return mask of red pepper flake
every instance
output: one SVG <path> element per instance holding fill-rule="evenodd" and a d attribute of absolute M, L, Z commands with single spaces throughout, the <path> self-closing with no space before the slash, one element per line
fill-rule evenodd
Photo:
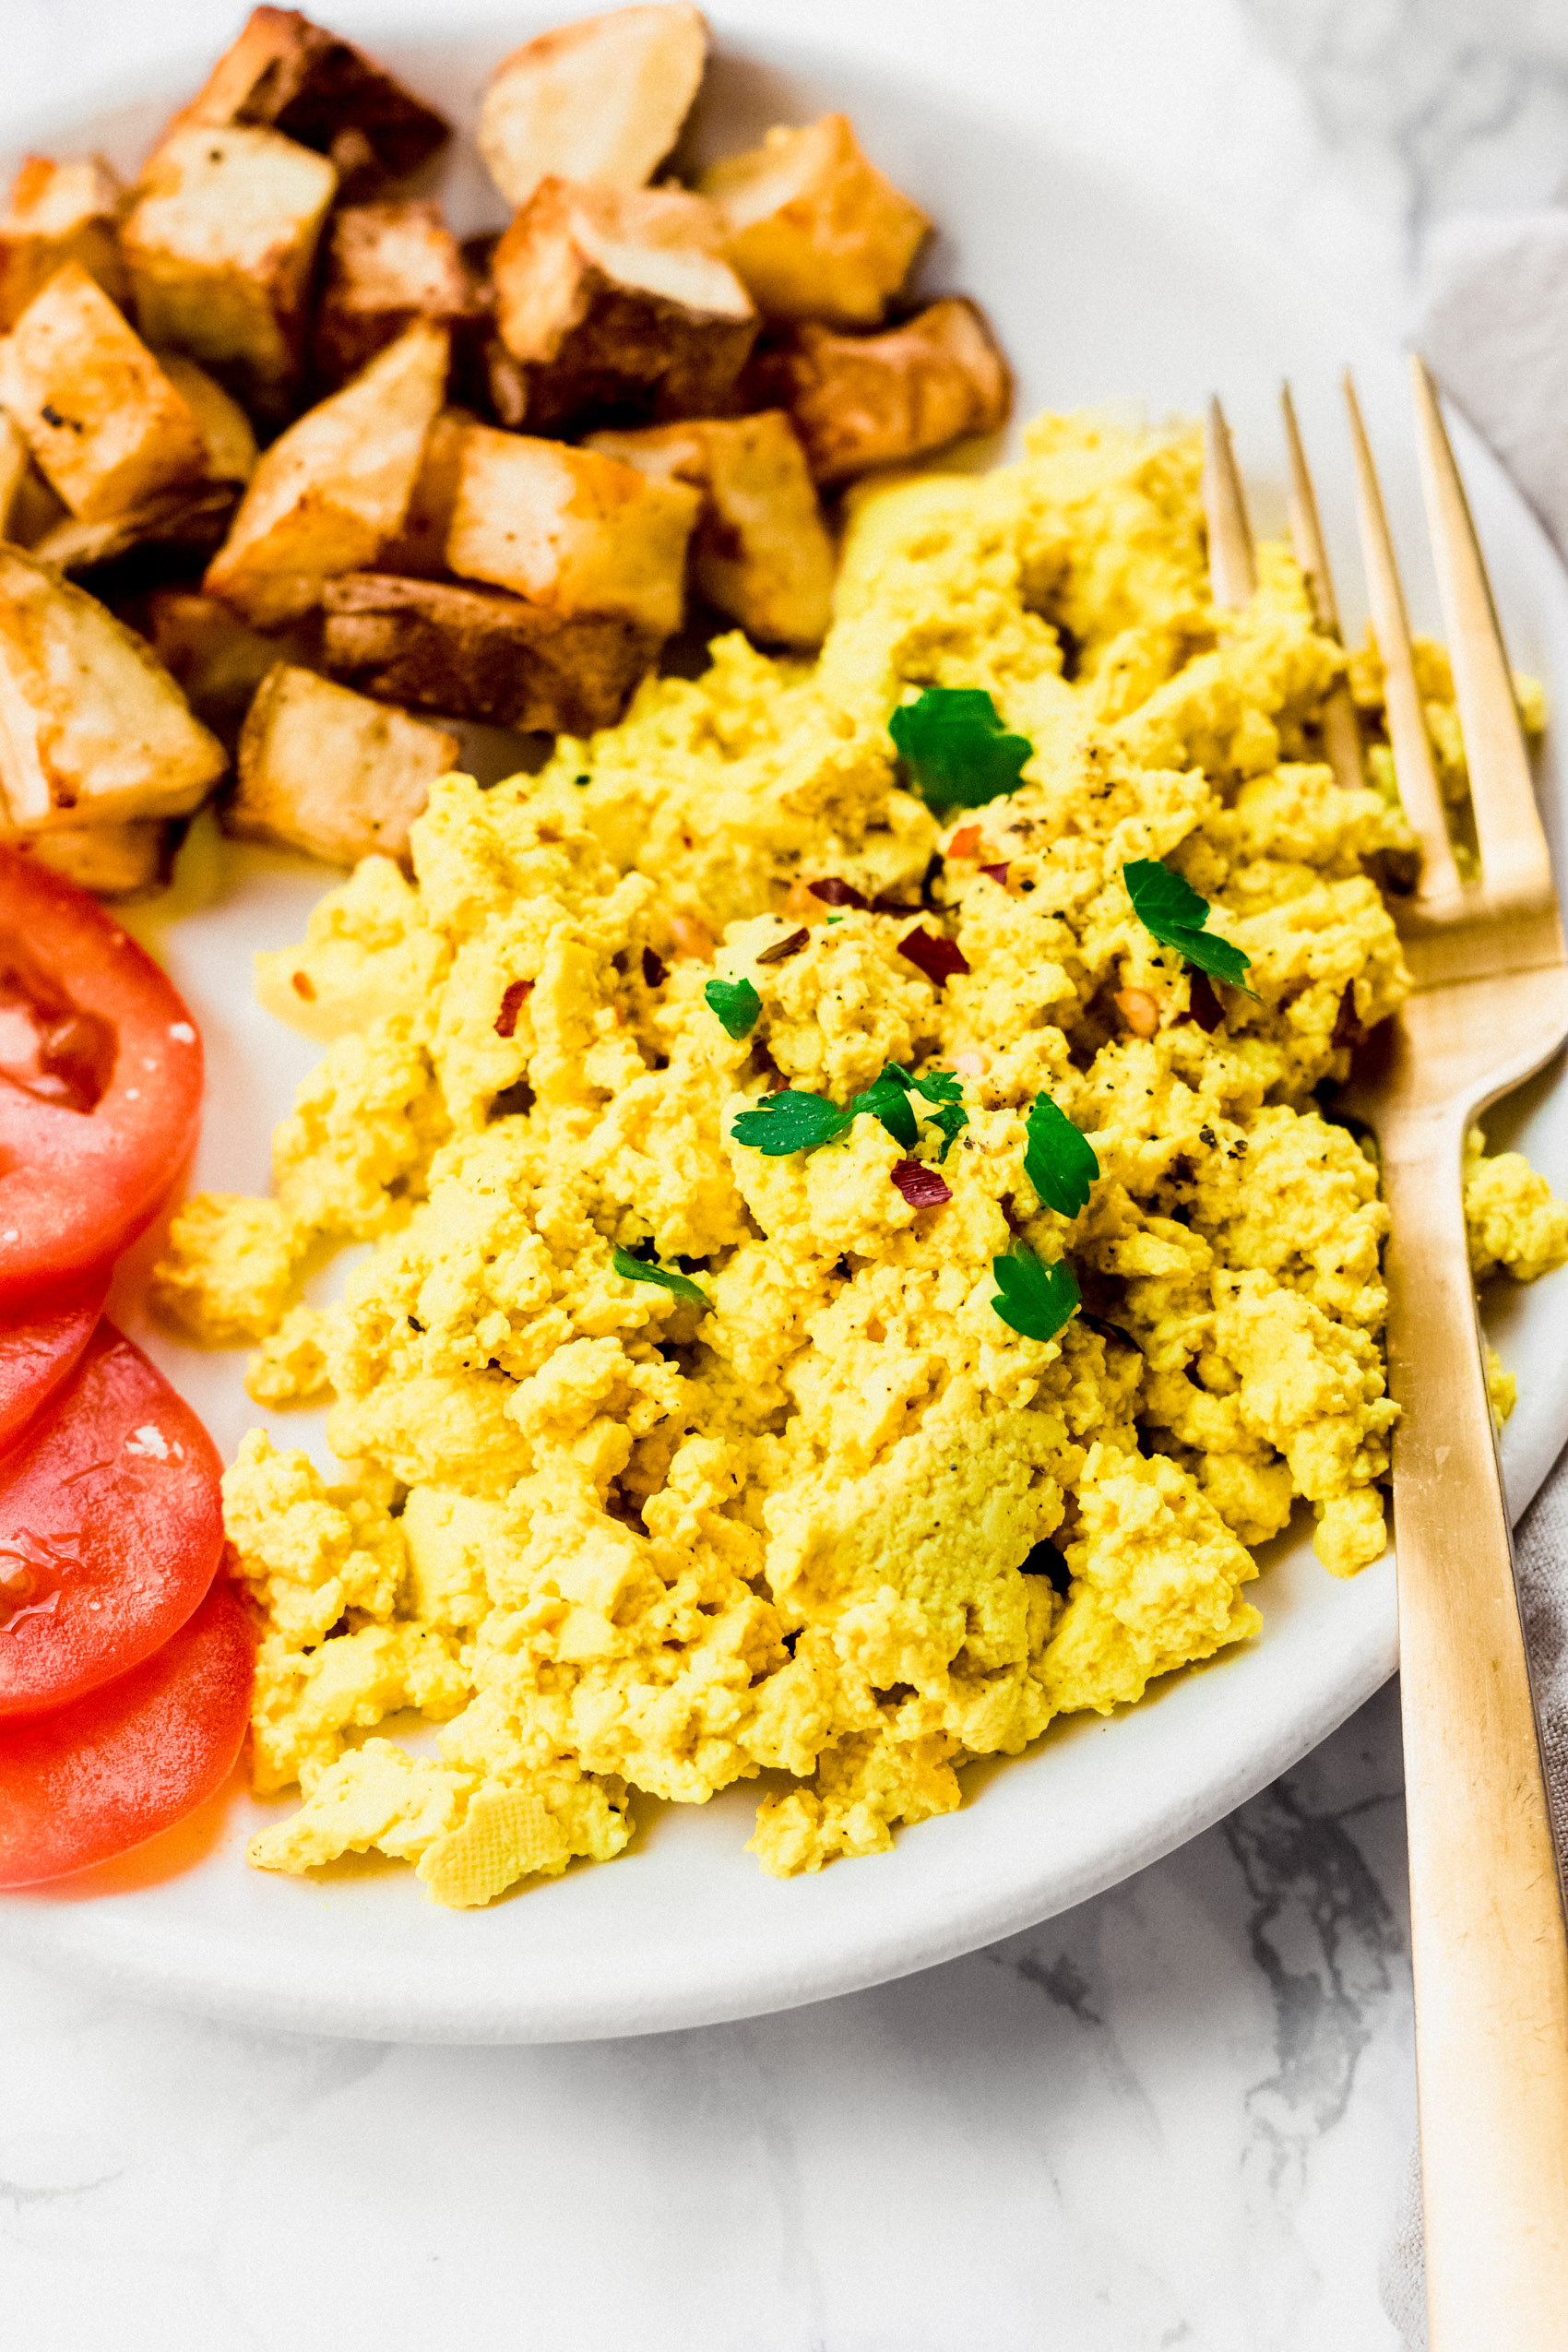
<path fill-rule="evenodd" d="M 1224 1011 L 1207 974 L 1194 967 L 1188 971 L 1190 1016 L 1207 1034 L 1213 1034 L 1220 1026 L 1224 1018 Z"/>
<path fill-rule="evenodd" d="M 1358 1017 L 1353 982 L 1347 982 L 1342 992 L 1330 1040 L 1335 1049 L 1349 1048 L 1353 1050 L 1365 1042 L 1367 1032 Z"/>
<path fill-rule="evenodd" d="M 948 845 L 946 854 L 949 858 L 968 859 L 975 856 L 980 843 L 980 828 L 976 823 L 961 826 L 953 836 Z"/>
<path fill-rule="evenodd" d="M 815 898 L 826 905 L 865 910 L 869 903 L 864 895 L 839 877 L 830 876 L 808 884 L 807 888 Z"/>
<path fill-rule="evenodd" d="M 956 944 L 943 936 L 932 934 L 921 927 L 909 932 L 900 942 L 897 952 L 922 972 L 933 987 L 940 988 L 950 977 L 969 973 L 970 968 Z"/>
<path fill-rule="evenodd" d="M 1000 885 L 1005 886 L 1009 871 L 1009 861 L 1002 861 L 997 863 L 982 865 L 980 871 Z"/>
<path fill-rule="evenodd" d="M 520 980 L 509 983 L 504 994 L 500 1009 L 493 1024 L 494 1033 L 505 1039 L 514 1036 L 518 1015 L 533 990 L 533 980 Z"/>
<path fill-rule="evenodd" d="M 810 932 L 802 927 L 785 936 L 756 956 L 755 962 L 760 967 L 779 963 L 800 952 L 809 943 Z"/>
<path fill-rule="evenodd" d="M 890 892 L 878 894 L 873 900 L 871 910 L 884 915 L 899 916 L 919 911 L 918 902 L 912 902 Z"/>
<path fill-rule="evenodd" d="M 315 1001 L 317 992 L 308 974 L 302 970 L 296 970 L 291 977 L 291 986 L 298 996 L 307 1003 Z"/>
<path fill-rule="evenodd" d="M 661 959 L 650 947 L 645 946 L 642 952 L 642 969 L 645 982 L 648 988 L 655 989 L 662 985 L 667 976 L 667 968 Z"/>
<path fill-rule="evenodd" d="M 937 1170 L 912 1158 L 906 1158 L 895 1165 L 891 1171 L 891 1181 L 908 1203 L 917 1208 L 941 1207 L 952 1199 L 951 1189 Z"/>

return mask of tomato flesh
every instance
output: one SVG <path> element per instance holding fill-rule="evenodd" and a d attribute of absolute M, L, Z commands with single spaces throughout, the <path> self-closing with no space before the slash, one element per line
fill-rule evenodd
<path fill-rule="evenodd" d="M 133 1344 L 101 1319 L 70 1383 L 26 1444 L 0 1463 L 0 1721 L 64 1707 L 141 1663 L 191 1617 L 213 1581 L 223 1543 L 219 1455 L 194 1412 Z"/>
<path fill-rule="evenodd" d="M 81 1300 L 29 1322 L 0 1328 L 0 1455 L 13 1446 L 77 1366 L 99 1322 L 107 1286 L 101 1278 Z"/>
<path fill-rule="evenodd" d="M 204 1074 L 201 1042 L 187 1008 L 164 973 L 89 895 L 10 849 L 0 848 L 0 1316 L 16 1318 L 42 1300 L 71 1293 L 112 1262 L 151 1219 L 195 1144 Z"/>
<path fill-rule="evenodd" d="M 0 1886 L 22 1886 L 64 1875 L 125 1852 L 177 1822 L 222 1785 L 238 1755 L 247 1727 L 255 1645 L 249 1617 L 232 1584 L 215 1584 L 197 1610 L 152 1657 L 91 1695 L 46 1717 L 0 1728 Z"/>

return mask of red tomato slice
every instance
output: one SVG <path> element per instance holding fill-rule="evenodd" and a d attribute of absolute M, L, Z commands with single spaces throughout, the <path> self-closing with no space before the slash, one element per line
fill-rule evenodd
<path fill-rule="evenodd" d="M 196 1613 L 149 1660 L 77 1704 L 36 1721 L 0 1728 L 0 1886 L 19 1886 L 60 1876 L 124 1852 L 172 1824 L 220 1787 L 236 1760 L 247 1728 L 255 1645 L 248 1614 L 232 1585 L 222 1582 L 214 1586 Z"/>
<path fill-rule="evenodd" d="M 191 1616 L 212 1583 L 223 1545 L 219 1455 L 196 1415 L 144 1356 L 106 1321 L 101 1321 L 70 1384 L 29 1443 L 0 1463 L 0 1719 L 36 1715 L 68 1705 L 140 1663 Z"/>
<path fill-rule="evenodd" d="M 78 1304 L 67 1305 L 29 1323 L 0 1328 L 0 1454 L 11 1447 L 78 1363 L 101 1315 L 108 1284 L 101 1277 Z"/>
<path fill-rule="evenodd" d="M 187 1008 L 158 965 L 87 894 L 10 849 L 0 849 L 0 1315 L 15 1316 L 47 1295 L 70 1294 L 113 1259 L 151 1218 L 195 1143 L 204 1075 L 201 1043 Z"/>

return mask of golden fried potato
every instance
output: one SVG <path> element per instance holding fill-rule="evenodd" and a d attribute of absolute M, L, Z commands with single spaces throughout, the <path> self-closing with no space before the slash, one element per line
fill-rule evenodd
<path fill-rule="evenodd" d="M 150 344 L 184 350 L 230 382 L 256 413 L 274 418 L 284 415 L 303 362 L 307 303 L 317 242 L 337 188 L 337 172 L 327 160 L 271 130 L 247 127 L 205 128 L 194 125 L 169 135 L 144 168 L 121 234 L 142 332 Z"/>
<path fill-rule="evenodd" d="M 168 124 L 160 145 L 185 127 L 250 125 L 272 128 L 333 160 L 344 194 L 362 195 L 387 177 L 400 177 L 424 160 L 450 136 L 446 120 L 407 89 L 369 56 L 296 11 L 259 6 L 196 98 Z"/>
<path fill-rule="evenodd" d="M 100 156 L 63 162 L 29 155 L 18 168 L 5 215 L 0 217 L 0 332 L 7 331 L 65 262 L 79 263 L 116 303 L 128 299 L 128 279 L 118 242 L 117 224 L 124 193 L 118 178 Z"/>
<path fill-rule="evenodd" d="M 89 596 L 17 547 L 0 545 L 0 786 L 7 821 L 20 830 L 185 814 L 196 806 L 229 763 L 222 745 L 193 717 L 178 687 L 143 638 Z"/>
<path fill-rule="evenodd" d="M 255 434 L 244 410 L 203 369 L 184 353 L 165 350 L 155 354 L 161 368 L 192 411 L 205 449 L 205 475 L 210 482 L 244 485 L 254 471 L 257 455 Z"/>
<path fill-rule="evenodd" d="M 707 601 L 764 642 L 802 647 L 820 645 L 830 620 L 836 557 L 803 452 L 787 415 L 773 410 L 740 419 L 700 421 L 591 436 L 586 445 L 634 466 L 652 479 L 684 481 L 702 493 L 703 505 L 690 550 L 691 577 Z"/>
<path fill-rule="evenodd" d="M 562 614 L 621 614 L 662 638 L 682 624 L 686 546 L 701 506 L 697 493 L 684 485 L 650 481 L 629 466 L 592 451 L 475 425 L 464 437 L 459 456 L 457 490 L 447 543 L 447 562 L 457 576 L 499 585 Z"/>
<path fill-rule="evenodd" d="M 453 766 L 459 751 L 457 738 L 300 668 L 279 661 L 262 682 L 242 730 L 236 764 L 236 788 L 223 821 L 234 834 L 303 850 L 331 863 L 352 866 L 362 857 L 379 851 L 409 866 L 409 827 L 424 808 L 430 785 Z"/>
<path fill-rule="evenodd" d="M 722 410 L 755 338 L 759 320 L 746 290 L 719 252 L 719 217 L 705 200 L 681 190 L 610 190 L 552 177 L 542 183 L 503 236 L 492 261 L 496 325 L 504 347 L 524 369 L 526 417 L 531 430 L 548 431 L 570 425 L 668 421 Z"/>
<path fill-rule="evenodd" d="M 116 561 L 137 548 L 157 546 L 187 550 L 196 556 L 209 553 L 222 542 L 237 502 L 238 491 L 233 484 L 207 484 L 164 493 L 113 516 L 95 520 L 66 517 L 30 542 L 35 558 L 74 576 Z"/>
<path fill-rule="evenodd" d="M 874 336 L 843 336 L 810 323 L 756 359 L 748 386 L 758 398 L 776 399 L 788 408 L 817 481 L 844 482 L 876 467 L 904 462 L 929 454 L 961 436 L 999 431 L 1011 410 L 1012 379 L 1004 358 L 980 307 L 966 298 L 947 298 L 933 304 L 898 327 Z"/>
<path fill-rule="evenodd" d="M 132 819 L 78 826 L 63 826 L 39 834 L 9 834 L 0 827 L 0 839 L 101 898 L 120 902 L 147 896 L 165 886 L 171 878 L 174 859 L 186 828 L 183 819 Z"/>
<path fill-rule="evenodd" d="M 208 568 L 204 586 L 255 624 L 263 627 L 293 619 L 319 602 L 323 579 L 370 564 L 403 522 L 432 422 L 441 404 L 448 361 L 446 331 L 419 319 L 343 388 L 310 410 L 279 437 L 258 463 L 227 541 Z"/>
<path fill-rule="evenodd" d="M 449 578 L 445 544 L 454 514 L 465 434 L 479 422 L 470 411 L 456 406 L 441 410 L 429 430 L 404 520 L 395 536 L 384 545 L 375 560 L 375 570 L 402 577 Z"/>
<path fill-rule="evenodd" d="M 222 601 L 194 590 L 171 587 L 155 589 L 126 615 L 139 627 L 181 688 L 196 715 L 231 745 L 258 685 L 279 659 L 302 661 L 301 630 L 266 636 L 249 626 Z"/>
<path fill-rule="evenodd" d="M 552 175 L 624 189 L 640 188 L 671 150 L 702 79 L 707 38 L 706 21 L 696 7 L 683 5 L 631 6 L 554 29 L 529 41 L 501 62 L 489 82 L 478 128 L 481 151 L 498 187 L 515 208 L 526 205 L 541 180 Z"/>
<path fill-rule="evenodd" d="M 333 220 L 326 279 L 317 310 L 314 344 L 315 367 L 324 382 L 341 383 L 418 317 L 427 317 L 456 327 L 481 315 L 474 288 L 457 242 L 434 202 L 410 202 L 355 205 L 341 208 Z"/>
<path fill-rule="evenodd" d="M 97 281 L 77 262 L 68 262 L 33 301 L 0 349 L 0 400 L 26 438 L 43 473 L 75 516 L 89 521 L 110 517 L 158 494 L 201 479 L 207 469 L 207 449 L 191 407 Z"/>
<path fill-rule="evenodd" d="M 842 327 L 876 325 L 884 317 L 888 300 L 899 291 L 932 225 L 926 213 L 898 191 L 863 155 L 847 115 L 832 113 L 808 127 L 770 129 L 761 148 L 719 161 L 700 176 L 699 189 L 718 205 L 726 224 L 725 252 L 766 317 L 786 321 L 814 319 Z"/>
<path fill-rule="evenodd" d="M 565 614 L 502 591 L 369 572 L 350 574 L 327 584 L 323 651 L 327 669 L 377 697 L 467 719 L 533 731 L 586 734 L 614 722 L 658 652 L 659 636 L 622 616 L 600 613 Z"/>
<path fill-rule="evenodd" d="M 8 412 L 0 408 L 0 540 L 14 538 L 12 523 L 31 463 L 31 454 L 26 439 Z"/>

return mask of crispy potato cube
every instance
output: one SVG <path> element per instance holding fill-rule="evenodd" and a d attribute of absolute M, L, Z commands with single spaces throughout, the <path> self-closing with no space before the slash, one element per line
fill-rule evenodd
<path fill-rule="evenodd" d="M 237 40 L 219 62 L 203 89 L 166 128 L 164 138 L 187 126 L 254 125 L 271 128 L 332 159 L 346 193 L 362 194 L 384 179 L 409 173 L 445 141 L 450 132 L 445 118 L 409 91 L 369 56 L 296 11 L 263 6 L 255 8 Z"/>
<path fill-rule="evenodd" d="M 10 825 L 27 831 L 106 820 L 183 814 L 196 807 L 228 765 L 222 745 L 191 715 L 182 693 L 143 638 L 87 594 L 19 549 L 0 545 L 0 789 Z"/>
<path fill-rule="evenodd" d="M 454 514 L 465 435 L 478 421 L 469 410 L 451 406 L 440 411 L 429 431 L 406 513 L 398 533 L 380 549 L 374 569 L 401 577 L 448 578 L 446 540 Z"/>
<path fill-rule="evenodd" d="M 31 463 L 30 450 L 25 437 L 8 412 L 0 408 L 0 540 L 14 537 L 12 523 Z"/>
<path fill-rule="evenodd" d="M 13 490 L 6 528 L 0 536 L 23 548 L 31 550 L 42 537 L 62 524 L 71 520 L 69 511 L 32 459 L 30 451 L 28 466 Z"/>
<path fill-rule="evenodd" d="M 775 349 L 758 355 L 749 382 L 757 398 L 777 399 L 789 409 L 816 481 L 826 483 L 844 482 L 870 469 L 927 455 L 958 437 L 998 431 L 1007 419 L 1012 398 L 1011 373 L 981 310 L 965 297 L 941 300 L 898 327 L 871 337 L 842 336 L 808 323 Z"/>
<path fill-rule="evenodd" d="M 300 668 L 279 661 L 262 682 L 242 730 L 236 764 L 236 788 L 224 822 L 235 835 L 300 849 L 331 863 L 349 866 L 377 851 L 409 864 L 409 827 L 425 806 L 430 785 L 452 767 L 460 749 L 456 737 Z"/>
<path fill-rule="evenodd" d="M 105 292 L 77 262 L 65 264 L 29 308 L 0 349 L 0 401 L 24 434 L 42 471 L 74 515 L 86 520 L 108 517 L 205 474 L 206 446 L 192 409 Z"/>
<path fill-rule="evenodd" d="M 706 421 L 593 436 L 587 445 L 635 466 L 652 479 L 683 481 L 703 493 L 702 510 L 691 545 L 691 577 L 707 600 L 764 642 L 806 647 L 821 644 L 830 618 L 836 557 L 803 453 L 787 415 L 774 410 L 741 419 Z"/>
<path fill-rule="evenodd" d="M 314 349 L 316 370 L 325 382 L 342 382 L 420 315 L 456 326 L 478 319 L 481 308 L 457 239 L 445 224 L 438 204 L 413 201 L 348 206 L 338 212 L 332 224 L 327 276 L 317 313 Z"/>
<path fill-rule="evenodd" d="M 12 186 L 8 207 L 0 220 L 0 333 L 9 329 L 65 262 L 77 263 L 121 305 L 128 299 L 129 283 L 118 240 L 118 217 L 125 195 L 119 181 L 103 159 L 94 156 L 64 163 L 30 155 L 23 160 Z"/>
<path fill-rule="evenodd" d="M 742 284 L 719 253 L 719 218 L 703 199 L 680 190 L 608 190 L 552 178 L 544 181 L 502 237 L 492 262 L 496 323 L 502 344 L 525 371 L 526 422 L 536 432 L 591 422 L 608 425 L 717 413 L 725 407 L 757 332 L 756 312 Z"/>
<path fill-rule="evenodd" d="M 324 578 L 368 564 L 403 523 L 431 425 L 441 404 L 448 360 L 445 330 L 420 319 L 344 387 L 303 416 L 275 441 L 257 465 L 227 541 L 210 565 L 203 586 L 257 625 L 267 626 L 297 617 L 318 603 Z"/>
<path fill-rule="evenodd" d="M 694 6 L 633 6 L 580 20 L 540 34 L 506 57 L 493 75 L 484 98 L 478 134 L 481 151 L 497 186 L 514 208 L 526 205 L 541 180 L 552 175 L 628 190 L 643 186 L 673 145 L 703 77 L 707 44 L 706 20 Z"/>
<path fill-rule="evenodd" d="M 30 551 L 40 560 L 69 574 L 78 575 L 117 561 L 135 549 L 159 547 L 186 550 L 196 556 L 208 554 L 221 543 L 236 505 L 238 492 L 232 484 L 217 484 L 168 493 L 114 516 L 96 520 L 67 517 L 33 540 Z"/>
<path fill-rule="evenodd" d="M 101 898 L 118 902 L 144 897 L 165 886 L 171 878 L 175 856 L 186 828 L 180 819 L 133 819 L 120 822 L 61 827 L 38 834 L 0 835 L 11 846 Z"/>
<path fill-rule="evenodd" d="M 247 482 L 256 463 L 256 444 L 254 431 L 244 409 L 207 372 L 183 353 L 170 350 L 155 354 L 161 368 L 193 413 L 205 449 L 205 477 L 212 482 L 240 484 Z"/>
<path fill-rule="evenodd" d="M 772 129 L 760 148 L 713 164 L 701 177 L 699 188 L 718 205 L 727 225 L 726 253 L 766 316 L 782 320 L 819 319 L 837 326 L 875 325 L 902 284 L 932 225 L 927 215 L 900 192 L 863 156 L 848 116 L 832 113 L 808 127 Z"/>
<path fill-rule="evenodd" d="M 563 614 L 505 592 L 362 572 L 327 583 L 323 650 L 327 668 L 379 698 L 521 730 L 585 734 L 614 723 L 657 653 L 659 636 L 622 616 L 598 613 Z"/>
<path fill-rule="evenodd" d="M 595 452 L 475 425 L 463 438 L 447 558 L 455 574 L 505 588 L 566 616 L 592 612 L 622 615 L 662 638 L 682 624 L 685 549 L 700 508 L 698 494 L 684 485 L 650 481 L 631 467 Z"/>
<path fill-rule="evenodd" d="M 260 682 L 279 659 L 302 660 L 301 630 L 268 636 L 253 629 L 220 600 L 194 590 L 172 587 L 155 589 L 127 615 L 141 630 L 181 688 L 195 714 L 231 746 Z"/>
<path fill-rule="evenodd" d="M 327 160 L 271 130 L 246 127 L 204 128 L 194 125 L 171 135 L 149 160 L 135 190 L 122 234 L 141 331 L 150 344 L 183 349 L 234 386 L 249 407 L 270 418 L 283 415 L 303 359 L 306 308 L 317 242 L 337 186 L 337 172 Z"/>

